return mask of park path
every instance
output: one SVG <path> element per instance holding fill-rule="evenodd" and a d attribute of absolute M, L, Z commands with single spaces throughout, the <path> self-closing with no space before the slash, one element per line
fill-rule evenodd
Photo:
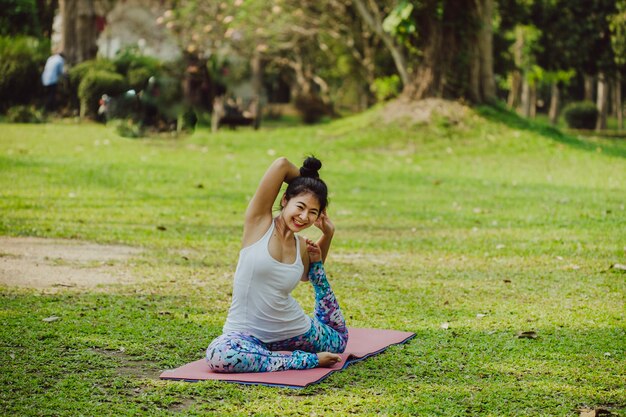
<path fill-rule="evenodd" d="M 66 288 L 94 288 L 102 285 L 133 283 L 133 278 L 125 267 L 126 261 L 138 255 L 143 251 L 132 247 L 116 245 L 103 245 L 73 240 L 39 238 L 31 237 L 12 237 L 0 236 L 0 284 L 5 286 L 52 290 Z"/>

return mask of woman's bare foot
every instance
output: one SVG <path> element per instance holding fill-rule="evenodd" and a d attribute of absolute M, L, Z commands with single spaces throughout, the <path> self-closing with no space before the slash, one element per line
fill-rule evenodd
<path fill-rule="evenodd" d="M 319 362 L 319 367 L 330 367 L 336 364 L 337 363 L 342 361 L 341 357 L 337 354 L 335 354 L 327 352 L 322 352 L 317 354 Z"/>

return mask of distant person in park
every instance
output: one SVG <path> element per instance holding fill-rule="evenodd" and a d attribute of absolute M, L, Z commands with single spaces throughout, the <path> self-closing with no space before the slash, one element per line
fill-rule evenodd
<path fill-rule="evenodd" d="M 42 83 L 45 89 L 46 100 L 45 105 L 45 111 L 50 112 L 56 110 L 56 105 L 57 87 L 62 78 L 64 73 L 65 55 L 61 52 L 57 52 L 49 57 L 47 60 L 41 77 Z"/>
<path fill-rule="evenodd" d="M 325 274 L 323 263 L 328 253 L 335 227 L 326 213 L 328 191 L 325 182 L 319 178 L 320 160 L 309 156 L 299 169 L 285 158 L 279 158 L 268 168 L 246 210 L 242 246 L 234 279 L 231 305 L 222 334 L 209 345 L 206 356 L 210 368 L 217 372 L 233 373 L 240 372 L 263 372 L 331 366 L 342 360 L 338 354 L 345 350 L 348 339 L 348 331 L 343 315 Z M 311 282 L 315 293 L 315 316 L 307 316 L 300 305 L 290 294 L 301 280 Z M 322 231 L 321 236 L 316 243 L 297 234 L 314 225 Z M 272 209 L 284 181 L 288 185 L 280 200 L 280 213 L 273 217 Z M 276 351 L 289 351 L 292 353 L 281 353 Z"/>

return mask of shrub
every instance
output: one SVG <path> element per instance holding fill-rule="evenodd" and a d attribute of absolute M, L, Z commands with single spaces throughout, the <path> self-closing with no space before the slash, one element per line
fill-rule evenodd
<path fill-rule="evenodd" d="M 131 88 L 139 91 L 145 88 L 148 80 L 152 76 L 159 76 L 162 71 L 162 66 L 159 60 L 155 58 L 147 56 L 141 54 L 137 47 L 127 47 L 119 52 L 114 60 L 115 70 L 126 77 Z"/>
<path fill-rule="evenodd" d="M 107 125 L 112 126 L 117 134 L 122 137 L 131 138 L 139 138 L 144 136 L 143 128 L 141 124 L 131 118 L 125 119 L 115 119 L 110 121 Z"/>
<path fill-rule="evenodd" d="M 71 68 L 68 73 L 68 76 L 71 83 L 78 88 L 81 81 L 89 72 L 95 71 L 99 71 L 116 72 L 116 68 L 113 62 L 107 59 L 95 59 L 82 62 Z"/>
<path fill-rule="evenodd" d="M 80 82 L 78 89 L 78 97 L 80 101 L 80 113 L 81 117 L 88 116 L 95 117 L 99 104 L 99 100 L 104 93 L 113 96 L 121 93 L 127 89 L 127 85 L 123 76 L 114 72 L 102 70 L 93 70 L 87 72 Z"/>
<path fill-rule="evenodd" d="M 19 36 L 15 37 L 2 37 L 0 39 L 0 110 L 4 110 L 14 104 L 25 104 L 30 103 L 36 98 L 42 96 L 43 92 L 40 76 L 50 49 L 49 42 L 30 37 Z"/>
<path fill-rule="evenodd" d="M 129 86 L 137 91 L 143 90 L 146 86 L 150 77 L 153 75 L 148 68 L 134 68 L 129 70 L 126 78 Z"/>
<path fill-rule="evenodd" d="M 564 108 L 563 113 L 568 126 L 573 129 L 595 129 L 596 123 L 598 116 L 598 111 L 594 103 L 586 101 L 582 101 L 580 102 L 575 102 L 571 103 Z"/>
<path fill-rule="evenodd" d="M 377 101 L 385 101 L 392 98 L 397 97 L 400 92 L 401 85 L 400 78 L 395 74 L 387 77 L 383 77 L 375 79 L 373 84 L 371 88 L 377 99 Z"/>
<path fill-rule="evenodd" d="M 7 112 L 7 120 L 12 123 L 42 123 L 45 121 L 45 117 L 43 113 L 34 106 L 28 106 L 20 105 L 9 108 Z"/>

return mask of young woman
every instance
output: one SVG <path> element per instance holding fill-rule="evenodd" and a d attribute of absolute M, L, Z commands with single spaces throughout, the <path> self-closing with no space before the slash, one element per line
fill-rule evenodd
<path fill-rule="evenodd" d="M 342 360 L 338 354 L 344 352 L 348 338 L 348 332 L 341 310 L 326 278 L 323 263 L 328 253 L 335 227 L 325 212 L 328 201 L 326 184 L 319 178 L 318 171 L 321 167 L 321 161 L 309 156 L 300 169 L 283 157 L 274 161 L 263 177 L 245 213 L 243 240 L 234 280 L 232 302 L 222 334 L 209 345 L 206 356 L 210 368 L 217 372 L 262 372 L 332 366 Z M 290 294 L 300 280 L 312 282 L 316 301 L 314 317 L 308 317 L 298 303 Z M 296 234 L 314 225 L 323 232 L 317 243 Z M 272 208 L 284 181 L 289 185 L 280 201 L 281 212 L 274 218 Z M 276 351 L 292 351 L 287 354 Z"/>

